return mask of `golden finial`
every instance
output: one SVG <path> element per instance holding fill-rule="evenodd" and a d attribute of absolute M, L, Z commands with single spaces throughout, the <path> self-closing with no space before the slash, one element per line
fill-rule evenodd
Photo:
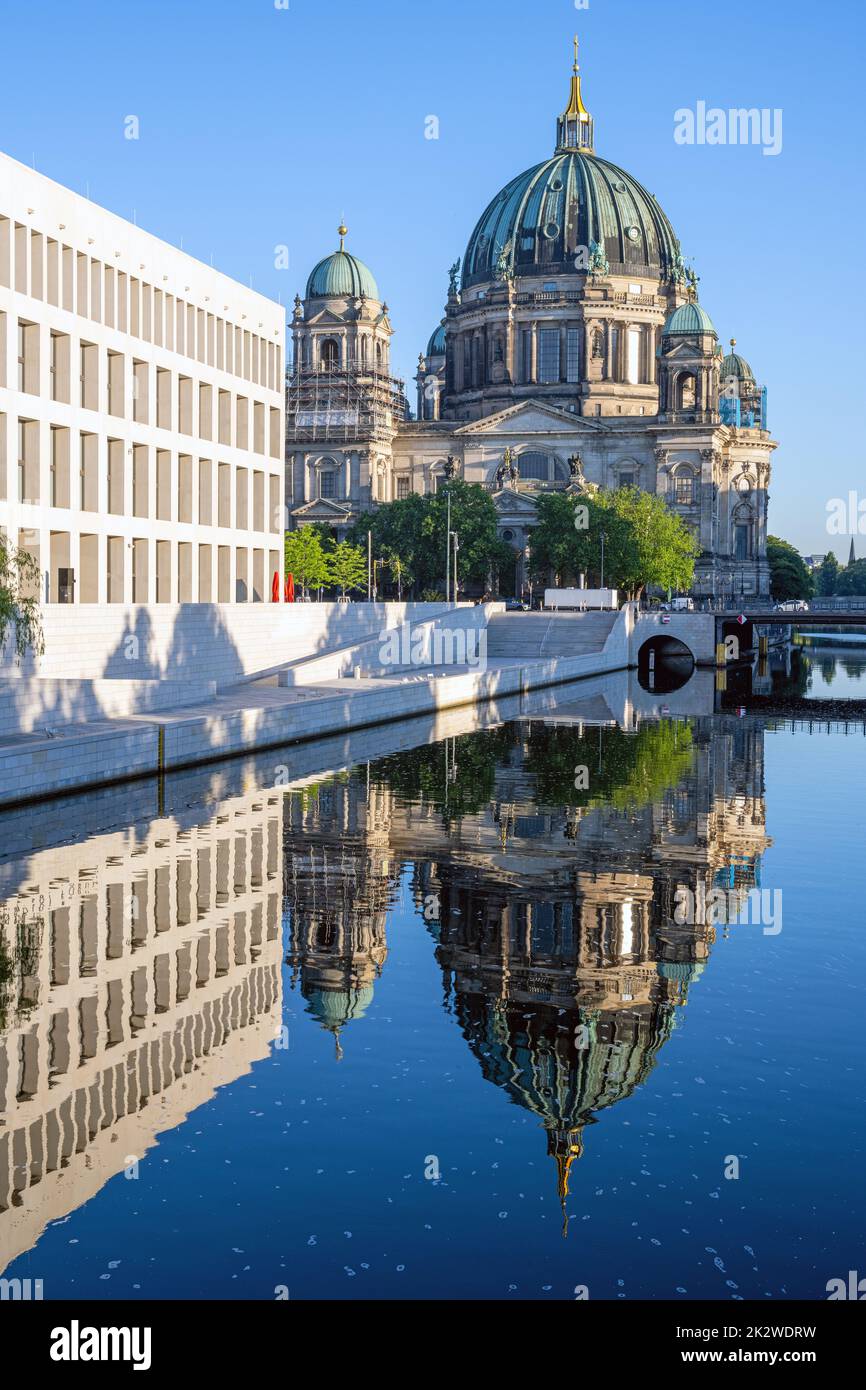
<path fill-rule="evenodd" d="M 736 347 L 737 340 L 733 337 L 730 341 L 730 345 L 732 349 Z"/>
<path fill-rule="evenodd" d="M 590 120 L 589 114 L 583 102 L 581 91 L 581 80 L 578 61 L 579 43 L 578 37 L 574 36 L 574 60 L 568 106 L 562 114 L 561 120 L 578 120 L 582 123 Z M 588 146 L 592 141 L 579 141 L 581 146 Z M 562 130 L 558 134 L 563 135 Z M 559 143 L 565 143 L 562 139 Z"/>
<path fill-rule="evenodd" d="M 348 229 L 343 221 L 338 228 L 338 233 L 340 237 L 340 246 L 339 248 L 340 252 L 344 252 L 344 241 L 348 231 Z"/>

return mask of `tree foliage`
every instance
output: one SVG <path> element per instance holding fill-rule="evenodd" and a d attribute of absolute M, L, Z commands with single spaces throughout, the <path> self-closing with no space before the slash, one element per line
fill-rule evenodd
<path fill-rule="evenodd" d="M 451 528 L 458 536 L 458 579 L 461 586 L 473 581 L 486 586 L 488 574 L 513 559 L 512 551 L 497 537 L 498 516 L 491 496 L 482 486 L 455 480 L 435 494 L 423 497 L 418 494 L 381 506 L 376 512 L 359 517 L 350 539 L 366 546 L 368 532 L 372 533 L 374 559 L 384 559 L 396 584 L 411 586 L 413 590 L 443 589 L 445 576 L 448 493 L 451 497 Z M 399 562 L 399 570 L 395 570 L 394 559 Z"/>
<path fill-rule="evenodd" d="M 365 554 L 360 548 L 347 542 L 341 542 L 334 545 L 330 552 L 326 552 L 325 557 L 329 583 L 340 590 L 341 596 L 345 598 L 348 592 L 365 590 L 368 582 L 367 561 Z"/>
<path fill-rule="evenodd" d="M 39 656 L 44 650 L 40 603 L 41 569 L 37 560 L 28 552 L 18 549 L 0 535 L 0 652 L 4 648 L 11 628 L 13 632 L 17 659 L 21 660 L 29 650 Z"/>
<path fill-rule="evenodd" d="M 861 596 L 866 595 L 866 560 L 857 560 L 839 573 L 836 593 L 841 596 Z"/>
<path fill-rule="evenodd" d="M 814 580 L 800 554 L 792 544 L 770 535 L 767 540 L 767 557 L 770 567 L 772 596 L 778 603 L 794 599 L 809 599 L 814 593 Z"/>
<path fill-rule="evenodd" d="M 561 586 L 585 573 L 592 584 L 600 585 L 602 576 L 602 538 L 604 545 L 604 583 L 637 597 L 648 584 L 671 590 L 687 590 L 693 582 L 698 545 L 680 517 L 668 508 L 663 498 L 632 487 L 575 496 L 560 494 L 541 495 L 537 503 L 539 523 L 531 535 L 531 570 L 535 579 L 543 580 L 551 570 Z"/>
<path fill-rule="evenodd" d="M 819 596 L 832 596 L 836 594 L 840 571 L 840 567 L 835 554 L 831 551 L 824 558 L 817 572 L 816 579 L 816 591 Z"/>
<path fill-rule="evenodd" d="M 286 572 L 292 574 L 296 583 L 300 586 L 304 595 L 311 589 L 318 589 L 329 582 L 329 571 L 327 554 L 318 529 L 314 527 L 301 527 L 295 531 L 287 532 L 285 536 L 285 558 Z"/>

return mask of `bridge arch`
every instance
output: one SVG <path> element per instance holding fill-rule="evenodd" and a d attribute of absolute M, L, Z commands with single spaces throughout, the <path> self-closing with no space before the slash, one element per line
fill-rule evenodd
<path fill-rule="evenodd" d="M 696 665 L 694 654 L 685 642 L 670 634 L 657 633 L 642 644 L 638 651 L 638 680 L 643 689 L 656 693 L 671 693 L 683 687 L 692 678 Z"/>

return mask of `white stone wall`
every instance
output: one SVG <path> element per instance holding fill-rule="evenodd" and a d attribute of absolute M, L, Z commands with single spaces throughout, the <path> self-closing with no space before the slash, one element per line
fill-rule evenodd
<path fill-rule="evenodd" d="M 4 155 L 0 155 L 0 531 L 39 559 L 44 600 L 59 600 L 59 569 L 74 569 L 76 603 L 269 600 L 274 570 L 282 574 L 285 310 L 273 302 Z"/>
<path fill-rule="evenodd" d="M 347 647 L 406 621 L 419 622 L 446 611 L 445 604 L 332 604 L 257 605 L 213 604 L 89 607 L 48 606 L 43 612 L 45 654 L 16 666 L 11 641 L 0 656 L 0 683 L 29 675 L 79 681 L 213 681 L 222 687 L 273 670 L 286 663 Z"/>

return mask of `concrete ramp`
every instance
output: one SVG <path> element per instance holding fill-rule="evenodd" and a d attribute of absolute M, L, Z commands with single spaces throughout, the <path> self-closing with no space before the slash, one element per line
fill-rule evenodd
<path fill-rule="evenodd" d="M 498 614 L 491 617 L 487 630 L 487 655 L 490 660 L 526 660 L 576 656 L 601 652 L 620 615 L 616 611 L 575 614 L 553 613 Z"/>

